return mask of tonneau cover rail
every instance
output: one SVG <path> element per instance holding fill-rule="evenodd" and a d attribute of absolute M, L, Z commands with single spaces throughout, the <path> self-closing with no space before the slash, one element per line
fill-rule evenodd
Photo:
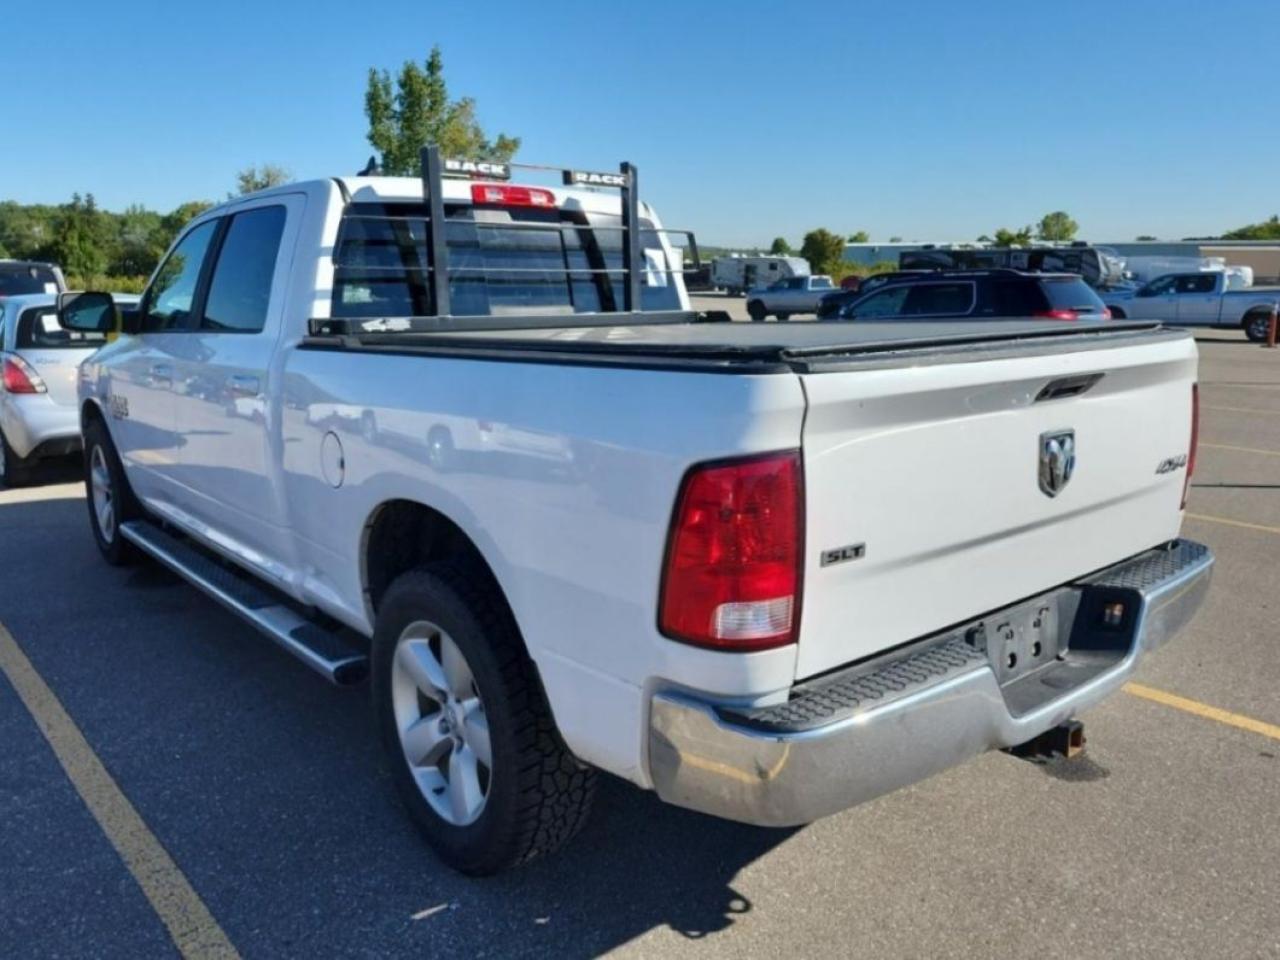
<path fill-rule="evenodd" d="M 982 361 L 1007 356 L 1114 348 L 1140 340 L 1185 338 L 1191 335 L 1188 331 L 1163 327 L 1159 322 L 1114 322 L 1071 329 L 1019 330 L 1004 334 L 989 330 L 907 339 L 886 339 L 798 347 L 779 343 L 734 342 L 733 333 L 756 325 L 727 323 L 713 329 L 725 336 L 704 338 L 704 342 L 673 341 L 664 343 L 610 338 L 608 329 L 598 339 L 575 339 L 567 328 L 565 337 L 534 339 L 515 329 L 471 336 L 450 331 L 343 334 L 331 331 L 303 339 L 302 349 L 435 356 L 506 362 L 525 362 L 690 370 L 729 373 L 812 373 L 910 363 L 916 365 Z"/>

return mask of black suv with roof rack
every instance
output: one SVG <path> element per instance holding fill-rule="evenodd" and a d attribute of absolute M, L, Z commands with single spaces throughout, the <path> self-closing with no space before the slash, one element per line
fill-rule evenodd
<path fill-rule="evenodd" d="M 819 320 L 887 320 L 1041 318 L 1074 321 L 1102 321 L 1110 319 L 1110 310 L 1079 275 L 1026 272 L 1010 269 L 901 272 L 867 279 L 855 299 L 842 297 L 843 303 L 826 297 L 818 310 Z"/>

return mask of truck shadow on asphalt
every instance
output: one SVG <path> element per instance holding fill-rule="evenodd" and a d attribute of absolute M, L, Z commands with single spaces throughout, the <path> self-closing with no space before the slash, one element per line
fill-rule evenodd
<path fill-rule="evenodd" d="M 104 565 L 89 534 L 82 497 L 0 504 L 0 525 L 10 548 L 31 559 L 0 579 L 1 617 L 135 807 L 245 956 L 350 955 L 592 957 L 654 931 L 668 930 L 690 940 L 711 937 L 746 917 L 755 905 L 734 886 L 737 874 L 797 833 L 749 827 L 674 808 L 628 783 L 603 775 L 594 813 L 582 834 L 557 855 L 489 879 L 464 878 L 441 865 L 403 813 L 376 740 L 367 688 L 331 688 L 196 590 L 150 562 L 121 570 Z M 112 907 L 60 902 L 58 876 L 46 877 L 51 932 L 65 925 L 53 918 Z M 125 869 L 101 880 L 104 889 L 122 884 Z M 48 591 L 54 581 L 78 585 L 74 590 Z"/>

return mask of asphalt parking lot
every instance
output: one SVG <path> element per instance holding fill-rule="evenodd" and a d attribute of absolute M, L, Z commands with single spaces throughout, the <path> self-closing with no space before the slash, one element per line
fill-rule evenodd
<path fill-rule="evenodd" d="M 615 950 L 620 956 L 1099 957 L 1274 957 L 1280 955 L 1280 395 L 1280 357 L 1231 334 L 1201 336 L 1202 447 L 1184 532 L 1214 548 L 1219 563 L 1210 599 L 1189 631 L 1146 663 L 1132 687 L 1085 716 L 1089 745 L 1084 759 L 1038 766 L 998 753 L 804 829 L 765 832 L 670 808 L 624 783 L 608 780 L 585 834 L 560 856 L 494 879 L 468 880 L 441 868 L 401 813 L 374 741 L 367 691 L 330 688 L 203 596 L 152 564 L 120 571 L 101 563 L 89 533 L 74 465 L 54 466 L 28 488 L 0 492 L 0 667 L 0 958 L 175 956 L 175 935 L 191 956 L 587 957 Z M 74 785 L 57 756 L 77 764 Z"/>

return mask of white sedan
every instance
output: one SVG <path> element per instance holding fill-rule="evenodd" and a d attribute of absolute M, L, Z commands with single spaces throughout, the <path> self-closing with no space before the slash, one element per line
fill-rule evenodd
<path fill-rule="evenodd" d="M 0 298 L 0 365 L 3 377 L 0 393 L 0 479 L 6 487 L 21 484 L 28 467 L 39 459 L 73 453 L 81 448 L 76 378 L 79 364 L 106 341 L 101 337 L 62 330 L 57 321 L 56 295 L 34 294 Z M 138 296 L 116 295 L 116 303 L 125 307 L 138 303 Z"/>

